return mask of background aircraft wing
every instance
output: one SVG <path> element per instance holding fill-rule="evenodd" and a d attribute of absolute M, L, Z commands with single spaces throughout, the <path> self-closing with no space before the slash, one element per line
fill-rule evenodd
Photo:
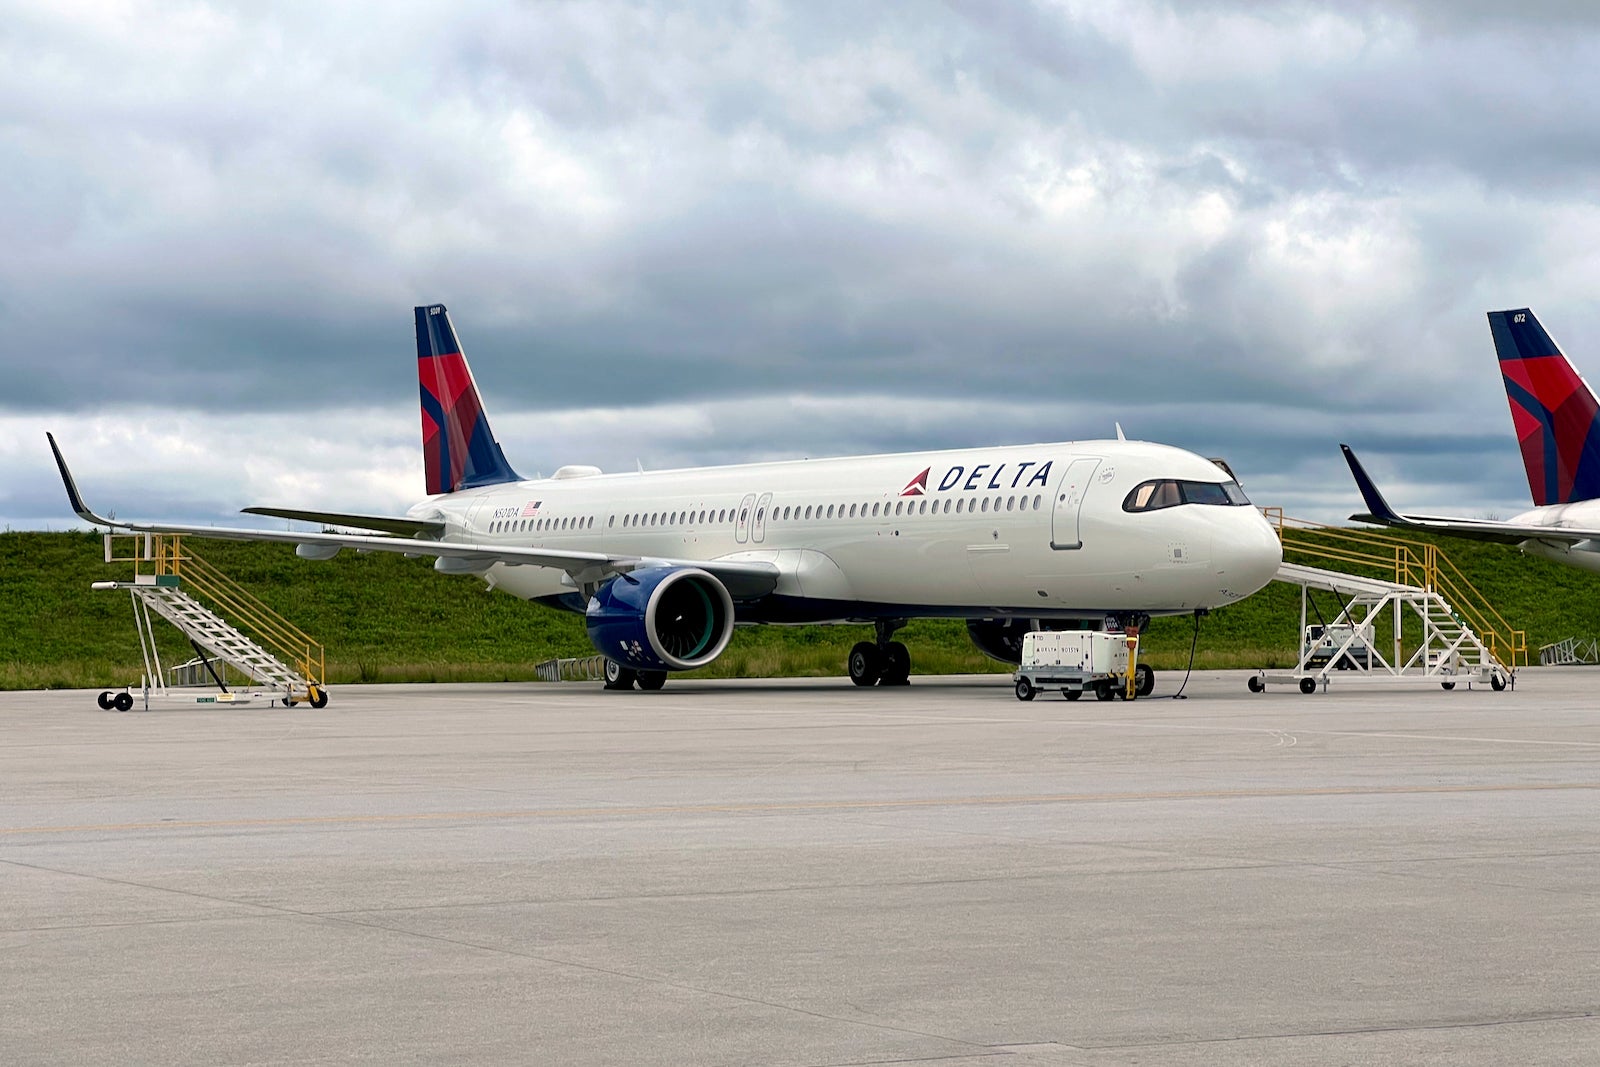
<path fill-rule="evenodd" d="M 428 556 L 452 561 L 440 570 L 462 574 L 481 573 L 496 563 L 547 567 L 566 571 L 579 586 L 644 567 L 659 565 L 694 567 L 715 575 L 736 599 L 754 599 L 772 592 L 780 573 L 774 564 L 762 561 L 722 561 L 630 556 L 588 551 L 468 543 L 378 534 L 353 534 L 284 530 L 271 530 L 124 521 L 101 517 L 86 506 L 53 436 L 48 435 L 74 513 L 92 524 L 142 533 L 177 534 L 216 539 L 271 542 L 396 553 L 415 557 Z M 332 514 L 305 513 L 317 521 L 333 521 Z M 292 518 L 299 516 L 274 509 L 270 513 Z"/>
<path fill-rule="evenodd" d="M 1389 505 L 1349 446 L 1341 444 L 1341 448 L 1369 511 L 1350 516 L 1351 520 L 1470 539 L 1510 544 L 1531 540 L 1568 544 L 1600 539 L 1600 529 L 1590 529 L 1450 517 L 1400 514 Z"/>

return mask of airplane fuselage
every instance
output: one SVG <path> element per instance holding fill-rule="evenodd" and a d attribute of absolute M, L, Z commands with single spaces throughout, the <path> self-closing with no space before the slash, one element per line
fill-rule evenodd
<path fill-rule="evenodd" d="M 777 566 L 781 576 L 773 593 L 738 607 L 742 622 L 800 622 L 911 616 L 1091 618 L 1114 612 L 1159 614 L 1222 606 L 1250 595 L 1272 578 L 1280 559 L 1277 537 L 1260 513 L 1245 501 L 1127 510 L 1131 490 L 1155 479 L 1219 486 L 1232 480 L 1214 464 L 1192 453 L 1162 445 L 1114 440 L 782 462 L 644 473 L 602 474 L 591 468 L 566 468 L 555 476 L 435 496 L 411 509 L 410 515 L 446 523 L 446 540 L 511 547 L 592 550 L 650 558 L 763 561 Z M 492 586 L 517 596 L 582 610 L 585 601 L 564 570 L 496 562 L 484 575 Z"/>
<path fill-rule="evenodd" d="M 1513 518 L 1511 523 L 1551 527 L 1553 532 L 1565 528 L 1588 530 L 1600 529 L 1600 500 L 1587 500 L 1563 504 L 1554 504 L 1534 508 Z M 1600 541 L 1588 540 L 1573 542 L 1569 539 L 1549 540 L 1530 539 L 1519 543 L 1520 550 L 1527 554 L 1577 568 L 1600 573 Z"/>

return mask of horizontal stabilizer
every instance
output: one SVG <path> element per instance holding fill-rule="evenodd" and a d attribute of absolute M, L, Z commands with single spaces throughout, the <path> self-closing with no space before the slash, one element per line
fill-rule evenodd
<path fill-rule="evenodd" d="M 264 507 L 242 508 L 243 513 L 382 532 L 404 537 L 420 537 L 441 536 L 446 530 L 445 523 L 401 517 L 377 516 Z"/>

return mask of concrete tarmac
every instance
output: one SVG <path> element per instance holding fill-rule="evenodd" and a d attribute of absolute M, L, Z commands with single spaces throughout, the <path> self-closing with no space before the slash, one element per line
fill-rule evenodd
<path fill-rule="evenodd" d="M 670 683 L 662 693 L 605 694 L 595 684 L 339 687 L 328 707 L 100 711 L 88 692 L 0 693 L 0 1062 L 7 1064 L 905 1064 L 1118 1067 L 1178 1064 L 1592 1064 L 1600 1052 L 1600 670 L 1530 669 L 1505 693 L 1336 682 L 1328 693 L 1246 693 L 1243 671 L 1195 675 L 1182 702 L 1162 698 L 1179 679 L 1163 674 L 1155 696 L 1132 703 L 1014 698 L 1006 678 L 916 679 L 908 689 L 860 690 L 840 681 Z"/>

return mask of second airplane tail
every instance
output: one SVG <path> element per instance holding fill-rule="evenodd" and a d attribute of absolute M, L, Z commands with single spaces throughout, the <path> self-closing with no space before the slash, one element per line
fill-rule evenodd
<path fill-rule="evenodd" d="M 1528 308 L 1487 313 L 1534 504 L 1540 506 L 1600 498 L 1600 402 Z"/>
<path fill-rule="evenodd" d="M 474 380 L 444 305 L 415 306 L 415 315 L 426 491 L 430 495 L 521 480 L 511 468 L 491 430 Z"/>

